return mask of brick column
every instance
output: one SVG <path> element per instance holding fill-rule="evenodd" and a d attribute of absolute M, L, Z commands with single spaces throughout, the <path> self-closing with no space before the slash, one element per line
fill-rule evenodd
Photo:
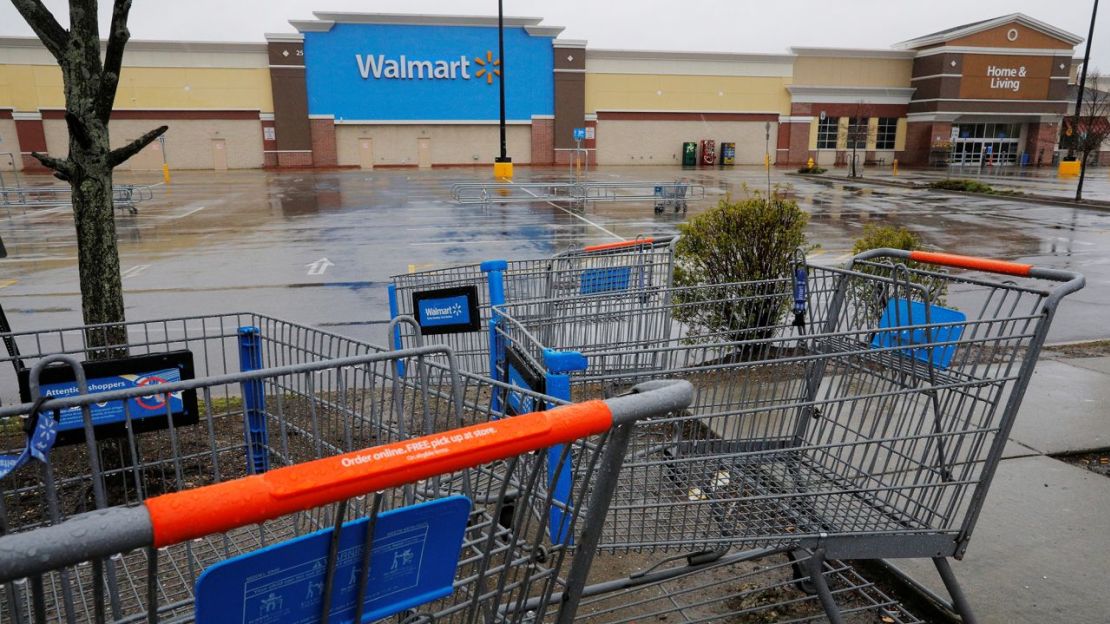
<path fill-rule="evenodd" d="M 554 60 L 554 104 L 553 147 L 556 151 L 548 161 L 568 163 L 575 144 L 572 129 L 586 126 L 585 117 L 585 75 L 586 41 L 558 40 L 552 41 Z"/>
<path fill-rule="evenodd" d="M 47 146 L 41 112 L 14 112 L 12 116 L 15 123 L 23 170 L 28 173 L 47 173 L 51 171 L 31 155 L 32 152 L 47 153 Z"/>
<path fill-rule="evenodd" d="M 264 160 L 263 165 L 264 168 L 273 168 L 278 166 L 278 159 L 276 135 L 276 131 L 274 117 L 273 113 L 260 113 L 260 122 L 263 139 Z"/>
<path fill-rule="evenodd" d="M 1030 165 L 1039 166 L 1050 165 L 1054 151 L 1058 145 L 1059 129 L 1059 124 L 1054 122 L 1041 122 L 1028 124 L 1025 151 L 1029 156 Z"/>
<path fill-rule="evenodd" d="M 267 35 L 267 43 L 274 110 L 275 145 L 276 163 L 278 167 L 304 167 L 313 165 L 312 135 L 308 117 L 307 95 L 305 75 L 303 35 Z"/>
<path fill-rule="evenodd" d="M 334 167 L 338 165 L 334 117 L 330 116 L 314 116 L 309 119 L 310 128 L 313 166 L 318 167 Z"/>
<path fill-rule="evenodd" d="M 804 166 L 811 155 L 809 149 L 809 140 L 812 118 L 808 116 L 780 116 L 778 138 L 777 159 L 776 164 L 783 166 Z"/>
<path fill-rule="evenodd" d="M 531 165 L 551 165 L 554 161 L 554 117 L 533 116 L 531 123 Z"/>

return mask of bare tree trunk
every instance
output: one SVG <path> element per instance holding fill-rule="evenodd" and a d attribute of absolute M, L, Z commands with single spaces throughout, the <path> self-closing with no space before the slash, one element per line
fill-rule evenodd
<path fill-rule="evenodd" d="M 127 340 L 126 328 L 118 323 L 125 321 L 121 276 L 112 199 L 112 173 L 110 169 L 73 180 L 73 210 L 76 224 L 83 319 L 86 325 L 102 325 L 88 331 L 86 337 L 90 351 L 90 357 L 116 357 L 124 354 Z M 102 351 L 99 347 L 112 347 Z"/>
<path fill-rule="evenodd" d="M 40 0 L 12 0 L 13 4 L 57 62 L 62 72 L 66 106 L 65 118 L 69 132 L 69 156 L 64 159 L 36 153 L 32 155 L 71 185 L 77 238 L 83 319 L 86 325 L 98 326 L 85 331 L 89 359 L 114 357 L 126 353 L 125 318 L 113 206 L 112 171 L 167 130 L 165 125 L 116 150 L 110 148 L 109 123 L 120 76 L 123 53 L 130 35 L 126 25 L 132 0 L 115 0 L 106 50 L 102 60 L 96 0 L 69 0 L 69 30 L 64 29 Z"/>

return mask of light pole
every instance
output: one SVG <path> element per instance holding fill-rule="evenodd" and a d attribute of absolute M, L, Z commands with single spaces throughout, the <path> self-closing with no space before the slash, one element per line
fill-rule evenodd
<path fill-rule="evenodd" d="M 1072 139 L 1069 143 L 1067 158 L 1069 160 L 1075 160 L 1075 146 L 1078 139 L 1079 123 L 1087 73 L 1098 5 L 1098 0 L 1094 0 L 1093 5 L 1092 15 L 1089 28 L 1089 33 L 1086 41 L 1084 58 L 1081 70 L 1071 130 L 1072 134 Z"/>
<path fill-rule="evenodd" d="M 506 66 L 504 50 L 503 13 L 503 0 L 498 0 L 498 56 L 500 68 L 499 93 L 499 112 L 500 155 L 495 159 L 494 168 L 494 177 L 501 179 L 512 179 L 513 169 L 511 159 L 507 154 L 505 86 L 506 76 Z"/>

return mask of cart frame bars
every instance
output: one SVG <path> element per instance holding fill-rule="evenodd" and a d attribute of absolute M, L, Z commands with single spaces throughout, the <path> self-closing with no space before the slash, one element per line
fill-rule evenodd
<path fill-rule="evenodd" d="M 211 534 L 257 523 L 300 509 L 315 507 L 456 470 L 525 453 L 608 431 L 611 427 L 685 408 L 693 398 L 693 386 L 684 381 L 642 383 L 629 395 L 571 405 L 347 453 L 221 483 L 155 497 L 136 507 L 114 507 L 81 514 L 55 525 L 0 537 L 0 583 L 143 547 L 162 547 Z M 227 381 L 213 378 L 82 396 L 53 402 L 50 407 L 116 400 L 139 395 L 161 394 L 253 376 L 274 375 L 278 368 L 228 376 Z M 443 346 L 422 348 L 286 367 L 292 373 L 444 351 Z M 462 436 L 463 442 L 450 443 L 453 436 Z M 68 355 L 50 359 L 66 360 Z"/>

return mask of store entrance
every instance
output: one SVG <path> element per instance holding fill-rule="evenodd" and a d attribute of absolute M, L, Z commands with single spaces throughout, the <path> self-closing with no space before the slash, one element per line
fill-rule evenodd
<path fill-rule="evenodd" d="M 1022 124 L 985 123 L 975 124 L 954 124 L 953 128 L 955 136 L 953 140 L 951 162 L 955 165 L 1015 165 L 1019 160 Z"/>

